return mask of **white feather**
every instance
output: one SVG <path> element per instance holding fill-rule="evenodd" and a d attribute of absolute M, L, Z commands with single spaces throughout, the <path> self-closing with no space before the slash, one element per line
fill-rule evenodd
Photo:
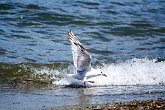
<path fill-rule="evenodd" d="M 71 46 L 72 50 L 73 58 L 74 65 L 78 72 L 79 71 L 90 71 L 91 69 L 91 55 L 89 53 L 77 39 L 71 31 L 69 32 L 68 33 L 68 38 L 72 45 Z"/>

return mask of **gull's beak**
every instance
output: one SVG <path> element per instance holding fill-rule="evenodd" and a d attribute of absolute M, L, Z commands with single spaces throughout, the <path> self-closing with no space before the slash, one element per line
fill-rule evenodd
<path fill-rule="evenodd" d="M 106 77 L 108 76 L 105 74 L 101 74 Z"/>
<path fill-rule="evenodd" d="M 108 76 L 101 71 L 102 75 L 106 77 Z"/>

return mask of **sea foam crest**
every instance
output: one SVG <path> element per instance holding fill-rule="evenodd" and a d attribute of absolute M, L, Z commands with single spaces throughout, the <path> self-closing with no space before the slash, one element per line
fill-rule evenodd
<path fill-rule="evenodd" d="M 105 65 L 101 68 L 106 75 L 107 73 L 107 77 L 99 76 L 100 77 L 91 78 L 90 80 L 95 82 L 94 86 L 99 85 L 97 86 L 114 85 L 154 85 L 165 84 L 165 61 L 159 62 L 158 63 L 156 59 L 150 60 L 148 58 L 138 59 L 134 58 L 134 59 L 123 62 L 118 63 L 106 64 L 102 64 Z M 73 79 L 72 79 L 65 77 L 58 81 L 55 81 L 54 84 L 59 85 L 67 85 L 71 83 Z"/>

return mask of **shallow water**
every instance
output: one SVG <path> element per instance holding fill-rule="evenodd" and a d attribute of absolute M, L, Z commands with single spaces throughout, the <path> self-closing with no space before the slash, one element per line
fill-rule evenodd
<path fill-rule="evenodd" d="M 121 102 L 125 102 L 135 100 L 145 100 L 161 98 L 164 99 L 165 97 L 164 92 L 164 86 L 158 85 L 156 86 L 113 86 L 101 87 L 81 88 L 68 88 L 58 87 L 54 88 L 54 87 L 50 88 L 46 88 L 38 90 L 28 91 L 23 91 L 12 89 L 6 88 L 2 88 L 0 94 L 0 106 L 2 110 L 10 109 L 14 110 L 21 109 L 44 109 L 48 108 L 50 109 L 55 107 L 73 105 L 78 105 L 85 108 L 87 104 L 100 104 L 104 103 L 104 104 L 108 103 Z"/>
<path fill-rule="evenodd" d="M 12 1 L 8 0 L 0 1 L 0 57 L 0 98 L 0 108 L 5 109 L 40 109 L 46 107 L 53 107 L 67 105 L 79 105 L 95 103 L 108 103 L 133 100 L 136 99 L 140 100 L 161 98 L 165 99 L 165 37 L 165 14 L 165 1 L 161 0 L 138 0 L 134 1 L 128 0 L 116 1 L 106 0 L 86 1 L 88 0 L 80 1 L 67 1 L 63 0 L 57 1 L 51 0 L 47 1 L 31 0 L 16 0 Z M 74 81 L 65 77 L 66 73 L 73 73 L 74 71 L 70 46 L 69 42 L 67 41 L 66 34 L 70 29 L 79 38 L 82 43 L 92 55 L 93 59 L 92 64 L 94 68 L 103 70 L 108 76 L 107 78 L 100 77 L 94 79 L 97 85 L 87 88 L 74 88 L 64 87 Z"/>

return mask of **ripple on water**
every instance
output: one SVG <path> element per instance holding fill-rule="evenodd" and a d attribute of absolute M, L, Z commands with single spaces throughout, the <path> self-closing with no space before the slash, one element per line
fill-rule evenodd
<path fill-rule="evenodd" d="M 7 54 L 7 50 L 4 49 L 0 47 L 0 56 L 3 55 Z"/>
<path fill-rule="evenodd" d="M 5 3 L 1 4 L 0 5 L 0 10 L 8 10 L 15 9 L 15 6 L 11 4 Z"/>
<path fill-rule="evenodd" d="M 52 63 L 48 61 L 60 61 L 65 59 L 67 61 L 73 60 L 66 55 L 71 55 L 70 47 L 66 37 L 66 33 L 68 30 L 72 30 L 82 43 L 86 47 L 94 53 L 95 60 L 102 59 L 106 60 L 119 58 L 124 59 L 135 57 L 144 57 L 148 55 L 153 58 L 158 57 L 164 57 L 163 53 L 164 49 L 163 42 L 164 44 L 164 35 L 165 31 L 164 26 L 164 6 L 163 1 L 157 1 L 147 2 L 140 0 L 135 2 L 130 0 L 124 1 L 65 1 L 30 1 L 32 0 L 24 1 L 20 1 L 17 0 L 9 2 L 5 1 L 0 1 L 0 21 L 1 30 L 0 28 L 1 35 L 0 42 L 1 48 L 8 51 L 1 51 L 1 55 L 0 60 L 7 61 L 5 62 L 12 61 L 18 60 L 23 62 L 26 60 L 27 62 L 30 61 L 23 58 L 31 58 L 37 62 L 48 63 Z M 14 60 L 10 57 L 6 57 L 6 52 L 10 56 L 18 56 Z M 32 48 L 33 52 L 27 50 Z M 54 60 L 53 57 L 53 53 L 54 55 Z M 109 54 L 109 52 L 113 54 Z"/>

